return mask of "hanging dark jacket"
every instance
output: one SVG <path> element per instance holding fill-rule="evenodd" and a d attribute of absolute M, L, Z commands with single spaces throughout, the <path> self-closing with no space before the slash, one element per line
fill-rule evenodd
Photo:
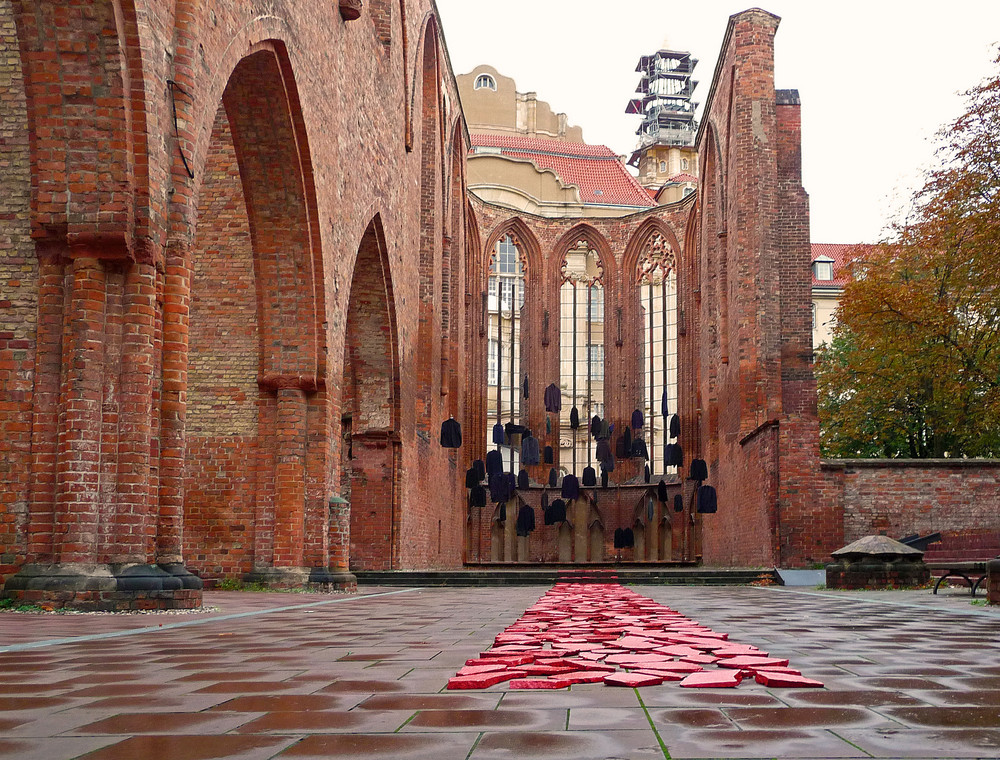
<path fill-rule="evenodd" d="M 635 409 L 632 414 L 631 419 L 631 427 L 635 429 L 642 429 L 644 422 L 644 417 L 642 411 L 638 409 Z"/>
<path fill-rule="evenodd" d="M 630 441 L 627 442 L 624 434 L 620 435 L 615 442 L 614 455 L 619 459 L 625 459 L 629 457 L 630 453 L 631 445 Z"/>
<path fill-rule="evenodd" d="M 505 476 L 507 480 L 506 490 L 509 498 L 513 497 L 517 489 L 517 478 L 512 472 L 506 472 Z"/>
<path fill-rule="evenodd" d="M 657 485 L 657 497 L 660 502 L 665 504 L 668 498 L 668 494 L 667 487 L 665 481 L 661 479 Z"/>
<path fill-rule="evenodd" d="M 521 447 L 521 463 L 524 465 L 536 465 L 540 463 L 539 448 L 539 443 L 537 439 L 530 435 L 526 435 L 522 440 Z"/>
<path fill-rule="evenodd" d="M 600 431 L 601 425 L 601 419 L 599 415 L 595 415 L 592 419 L 590 423 L 590 434 L 595 437 L 597 437 Z"/>
<path fill-rule="evenodd" d="M 619 458 L 628 458 L 631 454 L 632 444 L 633 438 L 630 426 L 626 426 L 620 438 L 623 442 L 624 454 L 619 455 Z"/>
<path fill-rule="evenodd" d="M 631 453 L 632 457 L 646 459 L 644 460 L 649 460 L 648 450 L 644 441 L 642 438 L 636 438 L 632 444 Z"/>
<path fill-rule="evenodd" d="M 552 524 L 560 523 L 566 521 L 566 503 L 561 499 L 557 499 L 552 502 L 550 509 L 552 516 Z"/>
<path fill-rule="evenodd" d="M 623 548 L 627 548 L 634 547 L 634 531 L 630 528 L 625 528 L 623 532 L 622 542 Z"/>
<path fill-rule="evenodd" d="M 607 488 L 609 481 L 609 472 L 602 464 L 601 471 L 601 480 L 602 488 Z"/>
<path fill-rule="evenodd" d="M 648 484 L 651 479 L 651 474 L 650 469 L 647 463 L 644 467 L 644 482 Z"/>
<path fill-rule="evenodd" d="M 487 453 L 485 465 L 486 473 L 491 477 L 495 474 L 503 472 L 503 461 L 502 454 L 496 450 L 492 450 Z"/>
<path fill-rule="evenodd" d="M 543 510 L 547 508 L 549 504 L 549 499 L 547 491 L 544 491 L 541 498 L 541 507 Z"/>
<path fill-rule="evenodd" d="M 702 459 L 693 459 L 691 462 L 689 476 L 692 480 L 703 481 L 708 479 L 708 472 L 707 463 Z"/>
<path fill-rule="evenodd" d="M 570 429 L 578 429 L 580 426 L 579 412 L 576 406 L 571 408 L 570 417 Z"/>
<path fill-rule="evenodd" d="M 679 415 L 675 414 L 671 416 L 669 424 L 669 438 L 677 438 L 680 433 L 680 421 L 678 416 Z"/>
<path fill-rule="evenodd" d="M 561 491 L 561 495 L 563 499 L 572 500 L 578 498 L 579 494 L 579 483 L 578 478 L 573 474 L 571 473 L 564 476 Z"/>
<path fill-rule="evenodd" d="M 485 479 L 486 475 L 486 467 L 484 461 L 480 459 L 473 460 L 472 467 L 475 471 L 478 483 Z"/>
<path fill-rule="evenodd" d="M 683 454 L 682 447 L 678 444 L 667 444 L 664 448 L 664 458 L 666 466 L 674 466 L 679 467 L 683 465 Z"/>
<path fill-rule="evenodd" d="M 492 429 L 492 443 L 498 445 L 503 445 L 506 440 L 503 423 L 497 422 Z"/>
<path fill-rule="evenodd" d="M 534 511 L 530 506 L 524 505 L 519 509 L 516 524 L 516 534 L 519 536 L 528 536 L 535 528 L 535 518 Z"/>
<path fill-rule="evenodd" d="M 484 486 L 477 484 L 471 489 L 470 496 L 470 506 L 475 507 L 485 507 L 487 502 L 487 492 Z"/>
<path fill-rule="evenodd" d="M 666 389 L 662 392 L 661 401 L 661 415 L 666 418 L 669 414 L 668 396 Z"/>
<path fill-rule="evenodd" d="M 500 472 L 490 476 L 489 480 L 490 498 L 495 503 L 501 503 L 507 501 L 511 495 L 508 486 L 507 473 Z"/>
<path fill-rule="evenodd" d="M 612 454 L 609 442 L 605 439 L 598 439 L 596 446 L 596 459 L 602 463 L 611 460 Z"/>
<path fill-rule="evenodd" d="M 613 426 L 606 418 L 601 420 L 599 432 L 596 437 L 600 439 L 610 439 Z"/>
<path fill-rule="evenodd" d="M 500 504 L 498 516 L 498 522 L 505 522 L 507 518 L 506 515 L 506 501 Z"/>
<path fill-rule="evenodd" d="M 523 396 L 525 399 L 529 399 L 529 376 L 526 374 L 523 381 Z"/>
<path fill-rule="evenodd" d="M 706 485 L 702 485 L 698 490 L 697 495 L 697 513 L 717 513 L 717 494 L 714 487 Z"/>
<path fill-rule="evenodd" d="M 551 506 L 542 506 L 543 518 L 543 524 L 547 526 L 555 523 L 553 516 L 553 511 Z"/>
<path fill-rule="evenodd" d="M 528 472 L 522 468 L 519 472 L 517 478 L 517 486 L 518 490 L 524 490 L 530 488 L 530 482 Z"/>
<path fill-rule="evenodd" d="M 619 549 L 623 547 L 623 529 L 617 528 L 614 532 L 613 543 L 614 549 Z"/>
<path fill-rule="evenodd" d="M 544 390 L 544 406 L 546 411 L 555 413 L 561 411 L 561 392 L 558 386 L 553 382 Z"/>
<path fill-rule="evenodd" d="M 471 488 L 477 485 L 480 481 L 477 475 L 476 469 L 474 467 L 468 469 L 466 473 L 465 482 L 465 488 Z"/>
<path fill-rule="evenodd" d="M 674 495 L 674 512 L 683 512 L 684 508 L 684 500 L 682 494 L 679 493 Z"/>
<path fill-rule="evenodd" d="M 548 483 L 550 487 L 556 487 L 558 480 L 558 476 L 557 472 L 555 468 L 551 468 L 549 474 L 548 479 Z"/>
<path fill-rule="evenodd" d="M 591 487 L 596 486 L 597 480 L 595 468 L 588 466 L 583 470 L 582 479 L 582 485 L 585 487 Z"/>
<path fill-rule="evenodd" d="M 460 448 L 462 444 L 462 436 L 460 423 L 452 417 L 442 422 L 440 442 L 442 447 L 454 449 Z"/>
<path fill-rule="evenodd" d="M 554 452 L 552 446 L 546 446 L 544 449 L 544 463 L 549 464 L 554 464 Z"/>

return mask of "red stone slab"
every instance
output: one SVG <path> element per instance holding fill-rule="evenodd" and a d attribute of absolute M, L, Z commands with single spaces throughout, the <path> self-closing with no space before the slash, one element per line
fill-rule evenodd
<path fill-rule="evenodd" d="M 660 647 L 655 651 L 677 657 L 681 657 L 702 654 L 702 651 L 686 645 L 681 645 L 673 645 Z"/>
<path fill-rule="evenodd" d="M 655 675 L 648 673 L 642 673 L 635 672 L 631 673 L 613 673 L 605 676 L 603 680 L 606 685 L 614 686 L 637 687 L 657 685 L 661 684 L 665 680 L 662 675 Z"/>
<path fill-rule="evenodd" d="M 769 687 L 811 687 L 815 688 L 825 686 L 822 682 L 791 673 L 787 673 L 764 670 L 756 671 L 755 677 L 757 682 Z"/>
<path fill-rule="evenodd" d="M 509 688 L 513 690 L 532 689 L 560 689 L 569 687 L 573 682 L 563 678 L 553 678 L 549 679 L 543 678 L 520 678 L 510 681 Z"/>
<path fill-rule="evenodd" d="M 535 658 L 534 655 L 522 655 L 518 656 L 501 656 L 489 658 L 474 658 L 466 660 L 466 666 L 473 666 L 495 664 L 502 664 L 510 666 L 514 666 L 533 662 Z"/>
<path fill-rule="evenodd" d="M 641 668 L 630 672 L 661 677 L 664 681 L 679 681 L 687 677 L 687 673 L 672 671 L 657 670 L 646 668 Z"/>
<path fill-rule="evenodd" d="M 626 665 L 630 663 L 634 664 L 663 663 L 672 661 L 669 655 L 658 653 L 645 653 L 641 654 L 629 653 L 613 654 L 605 658 L 606 663 L 620 665 Z"/>
<path fill-rule="evenodd" d="M 680 658 L 681 661 L 686 662 L 703 665 L 708 664 L 712 664 L 718 661 L 720 659 L 712 655 L 704 654 L 699 654 L 695 655 L 688 655 Z"/>
<path fill-rule="evenodd" d="M 758 648 L 748 645 L 734 644 L 730 644 L 724 648 L 715 649 L 711 652 L 717 657 L 724 658 L 745 655 L 764 656 L 768 656 L 768 652 L 760 650 Z"/>
<path fill-rule="evenodd" d="M 703 667 L 697 664 L 680 661 L 669 661 L 660 663 L 645 663 L 640 666 L 644 669 L 649 669 L 681 673 L 693 673 L 702 671 Z"/>
<path fill-rule="evenodd" d="M 524 675 L 522 671 L 518 670 L 506 670 L 508 671 L 487 673 L 465 676 L 457 676 L 449 679 L 447 686 L 448 690 L 459 689 L 478 689 L 487 688 L 501 682 L 510 680 Z"/>
<path fill-rule="evenodd" d="M 601 683 L 608 674 L 608 671 L 581 670 L 560 675 L 558 679 L 568 681 L 572 684 Z"/>
<path fill-rule="evenodd" d="M 509 666 L 501 663 L 486 665 L 467 666 L 460 668 L 456 675 L 460 676 L 477 675 L 492 672 L 498 672 L 507 670 Z"/>
<path fill-rule="evenodd" d="M 787 658 L 779 658 L 760 656 L 741 655 L 734 657 L 721 659 L 717 665 L 724 668 L 747 669 L 756 669 L 772 667 L 780 667 L 787 666 L 789 662 Z"/>
<path fill-rule="evenodd" d="M 738 686 L 742 679 L 742 675 L 740 671 L 726 671 L 713 670 L 689 674 L 684 680 L 680 682 L 680 686 L 684 687 L 707 688 L 717 688 L 734 687 Z"/>

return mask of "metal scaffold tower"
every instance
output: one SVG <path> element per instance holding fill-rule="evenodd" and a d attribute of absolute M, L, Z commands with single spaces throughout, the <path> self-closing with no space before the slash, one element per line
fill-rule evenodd
<path fill-rule="evenodd" d="M 625 113 L 642 115 L 642 121 L 636 133 L 639 137 L 639 142 L 629 161 L 630 165 L 637 166 L 642 153 L 653 146 L 672 146 L 693 147 L 698 126 L 694 115 L 698 104 L 691 99 L 697 83 L 692 77 L 697 61 L 689 52 L 662 49 L 651 55 L 644 55 L 639 60 L 636 70 L 641 76 L 635 92 L 642 97 L 630 99 Z"/>

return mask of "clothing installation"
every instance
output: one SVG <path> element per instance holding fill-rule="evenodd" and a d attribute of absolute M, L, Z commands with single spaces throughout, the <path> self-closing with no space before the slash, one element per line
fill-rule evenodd
<path fill-rule="evenodd" d="M 525 465 L 536 465 L 540 463 L 539 447 L 539 443 L 537 439 L 531 436 L 530 433 L 522 439 L 521 450 L 521 462 Z"/>
<path fill-rule="evenodd" d="M 500 451 L 496 450 L 492 450 L 487 453 L 485 465 L 486 473 L 490 476 L 503 472 L 503 460 Z"/>
<path fill-rule="evenodd" d="M 492 427 L 492 443 L 498 445 L 503 445 L 506 441 L 504 427 L 499 421 Z"/>
<path fill-rule="evenodd" d="M 649 457 L 648 450 L 644 441 L 642 438 L 637 438 L 632 442 L 631 452 L 631 456 L 635 458 L 642 458 L 648 461 Z"/>
<path fill-rule="evenodd" d="M 528 536 L 535 528 L 535 518 L 534 511 L 529 505 L 524 505 L 519 509 L 516 524 L 516 535 L 523 537 Z"/>
<path fill-rule="evenodd" d="M 462 441 L 462 436 L 460 423 L 453 418 L 449 418 L 442 423 L 440 441 L 442 447 L 456 449 L 461 447 Z"/>
<path fill-rule="evenodd" d="M 544 406 L 546 411 L 556 413 L 561 410 L 561 393 L 559 388 L 554 382 L 545 388 L 544 395 Z"/>
<path fill-rule="evenodd" d="M 591 487 L 596 486 L 597 482 L 596 472 L 594 468 L 589 466 L 583 470 L 582 479 L 582 485 L 585 487 Z"/>
<path fill-rule="evenodd" d="M 679 415 L 675 414 L 671 416 L 669 424 L 669 438 L 677 438 L 680 434 L 680 421 L 678 416 Z"/>
<path fill-rule="evenodd" d="M 707 463 L 702 459 L 694 459 L 691 461 L 689 477 L 694 480 L 703 481 L 708 479 L 708 472 Z"/>
<path fill-rule="evenodd" d="M 530 482 L 528 473 L 525 469 L 521 469 L 517 477 L 517 488 L 520 490 L 527 490 L 530 486 Z"/>
<path fill-rule="evenodd" d="M 579 495 L 579 482 L 577 478 L 574 474 L 568 474 L 564 476 L 562 484 L 561 493 L 562 498 L 570 500 L 576 499 Z"/>
<path fill-rule="evenodd" d="M 698 490 L 697 495 L 697 512 L 702 513 L 717 513 L 717 494 L 714 487 L 706 485 L 702 485 Z"/>
<path fill-rule="evenodd" d="M 642 429 L 644 422 L 644 417 L 642 411 L 638 409 L 635 409 L 632 414 L 631 419 L 631 427 L 635 429 Z"/>
<path fill-rule="evenodd" d="M 580 427 L 579 411 L 575 405 L 571 410 L 570 415 L 570 425 L 571 429 L 576 429 Z"/>

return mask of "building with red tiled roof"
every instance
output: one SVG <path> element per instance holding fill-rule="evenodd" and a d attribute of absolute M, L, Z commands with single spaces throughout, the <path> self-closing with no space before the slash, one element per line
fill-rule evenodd
<path fill-rule="evenodd" d="M 811 247 L 812 257 L 813 348 L 830 341 L 835 320 L 835 313 L 845 286 L 849 279 L 846 267 L 846 254 L 855 244 L 813 243 Z"/>

